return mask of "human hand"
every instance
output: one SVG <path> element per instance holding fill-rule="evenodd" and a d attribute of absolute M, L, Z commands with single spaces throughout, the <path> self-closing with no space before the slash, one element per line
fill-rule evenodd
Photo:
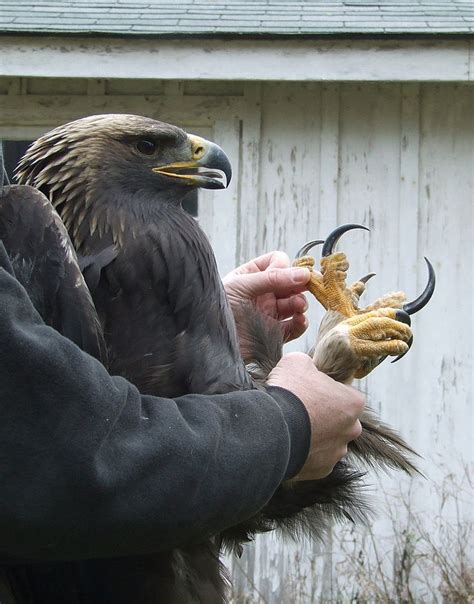
<path fill-rule="evenodd" d="M 289 258 L 284 252 L 276 251 L 261 256 L 235 269 L 224 278 L 223 282 L 234 317 L 239 335 L 242 355 L 245 359 L 251 334 L 246 334 L 244 315 L 245 311 L 245 303 L 249 302 L 256 306 L 263 315 L 280 323 L 283 333 L 284 341 L 289 341 L 298 337 L 304 333 L 307 328 L 307 321 L 304 313 L 307 308 L 307 302 L 303 293 L 310 278 L 310 271 L 305 268 L 292 268 Z"/>
<path fill-rule="evenodd" d="M 291 480 L 313 480 L 323 478 L 330 474 L 336 463 L 346 455 L 348 443 L 358 437 L 362 430 L 359 419 L 363 411 L 365 401 L 363 395 L 355 389 L 337 382 L 316 369 L 310 357 L 306 354 L 297 352 L 285 355 L 270 373 L 267 384 L 284 388 L 296 395 L 303 403 L 309 415 L 311 424 L 311 447 L 306 461 L 300 472 Z"/>

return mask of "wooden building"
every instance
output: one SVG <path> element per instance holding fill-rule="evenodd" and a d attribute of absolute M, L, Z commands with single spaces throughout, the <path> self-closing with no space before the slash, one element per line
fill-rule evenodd
<path fill-rule="evenodd" d="M 473 134 L 474 8 L 471 0 L 380 0 L 376 1 L 244 0 L 171 2 L 167 1 L 2 0 L 0 4 L 0 137 L 7 141 L 28 141 L 56 125 L 88 114 L 117 112 L 141 114 L 180 125 L 221 144 L 233 162 L 235 177 L 228 192 L 199 194 L 197 217 L 211 238 L 222 272 L 257 254 L 277 248 L 292 254 L 308 239 L 323 237 L 337 224 L 354 221 L 371 227 L 371 233 L 349 233 L 341 246 L 349 255 L 354 279 L 371 270 L 378 274 L 369 287 L 368 298 L 392 289 L 404 289 L 412 298 L 422 289 L 427 275 L 422 256 L 429 256 L 437 272 L 437 290 L 429 307 L 414 320 L 415 342 L 410 354 L 397 365 L 385 364 L 361 384 L 372 406 L 420 452 L 426 480 L 384 479 L 370 495 L 380 513 L 374 526 L 353 536 L 335 534 L 323 544 L 291 545 L 272 535 L 247 548 L 242 559 L 233 561 L 236 602 L 314 602 L 387 601 L 382 593 L 415 594 L 420 602 L 442 601 L 448 587 L 438 564 L 427 582 L 422 563 L 407 574 L 403 555 L 417 556 L 414 541 L 426 528 L 435 545 L 443 546 L 446 531 L 469 530 L 472 495 L 465 494 L 467 466 L 472 462 L 472 394 Z M 354 551 L 371 550 L 354 561 L 357 582 L 347 565 L 347 541 L 353 539 Z M 291 348 L 306 350 L 315 333 L 320 309 L 310 308 L 313 325 L 308 336 Z M 375 576 L 386 566 L 384 593 Z M 469 565 L 468 547 L 455 559 Z M 351 600 L 372 593 L 382 598 Z M 389 513 L 382 503 L 387 497 L 392 503 Z M 397 529 L 391 532 L 394 504 Z"/>

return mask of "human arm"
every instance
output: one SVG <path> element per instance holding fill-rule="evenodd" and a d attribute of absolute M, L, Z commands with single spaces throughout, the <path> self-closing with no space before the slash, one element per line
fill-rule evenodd
<path fill-rule="evenodd" d="M 297 473 L 307 456 L 310 430 L 307 413 L 296 395 L 277 389 L 270 394 L 255 391 L 209 396 L 190 395 L 174 399 L 143 396 L 123 378 L 111 378 L 102 365 L 41 321 L 20 284 L 6 270 L 0 269 L 0 467 L 0 538 L 2 559 L 60 559 L 142 553 L 160 550 L 203 539 L 252 515 L 266 503 L 281 482 Z"/>
<path fill-rule="evenodd" d="M 270 374 L 267 382 L 269 386 L 283 380 L 286 388 L 297 395 L 307 408 L 311 422 L 312 434 L 310 453 L 304 466 L 296 478 L 300 480 L 321 478 L 329 474 L 334 466 L 347 452 L 347 444 L 361 434 L 360 416 L 364 406 L 364 397 L 357 390 L 338 383 L 316 369 L 308 354 L 294 353 L 285 356 Z M 287 341 L 298 337 L 308 328 L 304 313 L 308 305 L 303 293 L 309 281 L 310 273 L 306 268 L 292 268 L 288 256 L 280 251 L 274 251 L 252 260 L 229 273 L 223 280 L 227 295 L 236 320 L 243 356 L 250 347 L 251 335 L 246 333 L 248 323 L 241 313 L 245 311 L 245 303 L 252 303 L 266 317 L 279 322 Z"/>

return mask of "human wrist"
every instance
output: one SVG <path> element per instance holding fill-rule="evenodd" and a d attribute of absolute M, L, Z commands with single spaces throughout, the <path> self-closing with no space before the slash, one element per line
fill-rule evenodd
<path fill-rule="evenodd" d="M 304 404 L 295 394 L 288 390 L 279 386 L 269 386 L 265 389 L 272 397 L 278 405 L 286 423 L 289 435 L 290 445 L 290 453 L 288 461 L 287 469 L 285 473 L 284 480 L 289 480 L 298 474 L 306 462 L 310 450 L 311 442 L 311 426 L 309 414 Z"/>

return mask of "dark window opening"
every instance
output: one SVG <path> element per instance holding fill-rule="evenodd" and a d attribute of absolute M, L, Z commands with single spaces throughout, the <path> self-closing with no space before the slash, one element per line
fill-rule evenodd
<path fill-rule="evenodd" d="M 33 141 L 15 141 L 7 140 L 3 142 L 4 164 L 10 183 L 14 183 L 14 171 L 19 161 L 31 143 Z M 198 213 L 198 193 L 196 189 L 194 189 L 187 193 L 183 201 L 183 207 L 192 217 L 197 217 Z"/>
<path fill-rule="evenodd" d="M 4 164 L 10 183 L 14 183 L 14 171 L 19 161 L 32 141 L 27 141 L 24 140 L 20 141 L 3 141 L 3 146 Z"/>

